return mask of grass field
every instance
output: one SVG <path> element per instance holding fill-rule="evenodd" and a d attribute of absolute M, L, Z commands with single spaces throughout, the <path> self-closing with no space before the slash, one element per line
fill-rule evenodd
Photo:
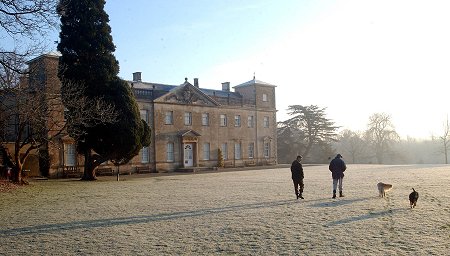
<path fill-rule="evenodd" d="M 332 181 L 327 166 L 305 166 L 305 200 L 295 200 L 289 168 L 226 172 L 165 175 L 143 175 L 121 176 L 121 181 L 117 182 L 114 177 L 101 177 L 95 182 L 85 182 L 74 180 L 31 181 L 31 185 L 0 194 L 0 255 L 449 255 L 450 241 L 450 166 L 438 165 L 378 166 L 374 165 L 349 165 L 344 180 L 344 198 L 331 199 Z M 376 185 L 380 181 L 395 185 L 386 198 L 379 198 Z M 417 207 L 410 210 L 408 196 L 413 186 L 420 194 Z"/>

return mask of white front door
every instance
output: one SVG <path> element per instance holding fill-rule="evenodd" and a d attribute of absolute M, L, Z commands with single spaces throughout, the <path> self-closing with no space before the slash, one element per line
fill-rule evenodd
<path fill-rule="evenodd" d="M 193 166 L 193 144 L 185 144 L 184 147 L 184 166 L 187 167 Z"/>

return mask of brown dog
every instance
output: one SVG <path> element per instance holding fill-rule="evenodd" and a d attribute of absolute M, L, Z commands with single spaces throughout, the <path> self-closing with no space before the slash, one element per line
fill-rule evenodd
<path fill-rule="evenodd" d="M 389 184 L 385 184 L 385 183 L 380 182 L 377 184 L 378 192 L 379 190 L 379 195 L 380 197 L 384 197 L 386 196 L 386 192 L 392 189 L 393 185 Z"/>

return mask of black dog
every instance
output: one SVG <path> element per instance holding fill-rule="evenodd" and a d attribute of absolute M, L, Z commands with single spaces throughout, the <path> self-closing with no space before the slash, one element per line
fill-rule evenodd
<path fill-rule="evenodd" d="M 416 206 L 417 201 L 419 197 L 419 193 L 414 190 L 414 188 L 411 189 L 414 191 L 409 194 L 410 207 L 413 208 Z"/>

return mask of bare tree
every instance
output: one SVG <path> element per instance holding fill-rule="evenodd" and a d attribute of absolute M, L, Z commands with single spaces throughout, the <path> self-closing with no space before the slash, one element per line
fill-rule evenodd
<path fill-rule="evenodd" d="M 1 144 L 8 140 L 16 141 L 15 148 L 25 147 L 28 143 L 23 144 L 27 139 L 30 129 L 29 123 L 34 120 L 36 112 L 43 110 L 40 107 L 34 108 L 40 96 L 25 88 L 19 87 L 20 82 L 27 74 L 28 70 L 26 62 L 48 50 L 48 38 L 49 32 L 57 28 L 57 22 L 58 20 L 56 12 L 57 0 L 23 0 L 4 1 L 0 1 L 0 91 L 1 103 L 0 107 L 1 123 Z M 14 164 L 20 169 L 24 159 L 17 158 Z M 23 104 L 27 104 L 29 110 L 23 111 Z M 20 175 L 15 181 L 21 181 Z M 23 118 L 30 118 L 25 123 Z M 25 152 L 25 156 L 33 148 Z M 18 175 L 22 174 L 15 168 Z M 22 144 L 17 142 L 22 140 Z M 37 125 L 34 129 L 38 129 Z"/>
<path fill-rule="evenodd" d="M 19 65 L 9 65 L 13 62 L 10 60 L 28 60 L 37 55 L 43 53 L 48 46 L 46 36 L 48 32 L 56 28 L 58 19 L 56 11 L 57 0 L 23 0 L 5 1 L 1 0 L 0 5 L 0 68 L 4 70 L 8 73 L 12 72 L 19 73 L 24 71 L 24 62 Z M 1 73 L 0 78 L 5 79 Z"/>
<path fill-rule="evenodd" d="M 382 164 L 384 159 L 384 155 L 390 151 L 392 143 L 399 141 L 399 136 L 395 130 L 394 126 L 391 120 L 391 116 L 385 113 L 374 113 L 369 119 L 368 128 L 366 132 L 366 140 L 372 145 L 375 152 L 375 156 L 378 164 Z"/>
<path fill-rule="evenodd" d="M 13 181 L 22 183 L 24 182 L 21 176 L 24 163 L 32 151 L 38 151 L 44 146 L 50 143 L 59 148 L 58 139 L 67 134 L 66 129 L 68 124 L 65 119 L 61 119 L 64 108 L 61 102 L 61 97 L 59 93 L 50 91 L 36 90 L 21 88 L 16 88 L 6 95 L 4 95 L 3 107 L 1 112 L 6 121 L 3 128 L 3 139 L 0 143 L 14 143 L 14 152 L 12 152 L 12 158 L 14 174 Z M 89 100 L 80 94 L 83 90 L 81 86 L 74 86 L 78 91 L 74 89 L 71 102 L 66 103 L 79 107 L 79 111 L 75 113 L 73 111 L 70 120 L 74 127 L 81 125 L 89 125 L 115 123 L 117 114 L 113 105 L 107 103 L 101 99 Z M 82 130 L 72 132 L 81 134 Z"/>
<path fill-rule="evenodd" d="M 445 154 L 444 155 L 444 158 L 445 164 L 448 164 L 448 153 L 450 149 L 450 126 L 449 121 L 447 116 L 447 119 L 443 126 L 443 132 L 442 136 L 439 136 L 439 138 L 442 144 L 442 149 L 441 153 Z"/>
<path fill-rule="evenodd" d="M 352 163 L 360 162 L 365 157 L 367 149 L 367 144 L 364 139 L 362 133 L 355 132 L 347 129 L 342 131 L 339 138 L 338 150 L 350 156 Z"/>

